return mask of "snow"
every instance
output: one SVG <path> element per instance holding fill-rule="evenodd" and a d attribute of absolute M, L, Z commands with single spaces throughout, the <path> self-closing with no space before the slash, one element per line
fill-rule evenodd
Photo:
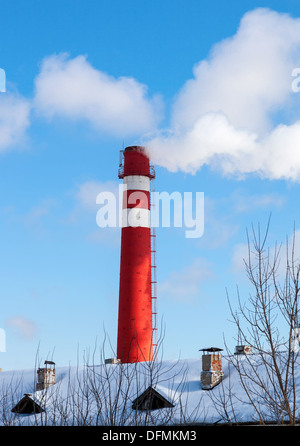
<path fill-rule="evenodd" d="M 249 401 L 238 372 L 232 364 L 232 357 L 224 355 L 222 359 L 224 376 L 221 383 L 209 391 L 201 388 L 200 378 L 202 367 L 201 358 L 173 361 L 164 360 L 152 363 L 87 365 L 74 367 L 56 367 L 56 383 L 45 390 L 35 391 L 36 381 L 36 370 L 12 371 L 4 371 L 0 373 L 0 399 L 2 406 L 0 417 L 0 425 L 105 425 L 151 425 L 193 423 L 213 423 L 224 422 L 228 419 L 232 421 L 247 422 L 258 419 L 253 405 Z M 174 408 L 168 408 L 149 411 L 136 411 L 132 409 L 132 401 L 151 385 L 163 396 L 174 404 Z M 42 414 L 25 415 L 10 413 L 12 409 L 25 393 L 30 393 L 32 399 L 38 402 L 45 410 Z M 259 356 L 253 355 L 240 355 L 239 360 L 246 369 L 254 371 L 267 387 L 270 380 Z M 257 390 L 256 400 L 261 412 L 272 418 L 272 414 L 261 393 Z M 296 387 L 300 387 L 300 365 L 297 361 L 295 376 Z M 279 361 L 284 372 L 286 354 Z M 253 385 L 249 379 L 247 385 L 249 390 Z"/>

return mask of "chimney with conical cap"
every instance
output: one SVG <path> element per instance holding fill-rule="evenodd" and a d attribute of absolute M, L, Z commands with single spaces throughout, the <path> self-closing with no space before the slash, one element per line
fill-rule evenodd
<path fill-rule="evenodd" d="M 154 173 L 145 149 L 139 146 L 131 146 L 122 151 L 123 157 L 119 172 L 119 178 L 123 179 L 123 198 L 121 244 L 119 299 L 117 348 L 117 358 L 123 363 L 149 361 L 153 359 L 152 301 L 151 272 L 151 239 L 150 216 L 150 182 L 154 177 Z"/>

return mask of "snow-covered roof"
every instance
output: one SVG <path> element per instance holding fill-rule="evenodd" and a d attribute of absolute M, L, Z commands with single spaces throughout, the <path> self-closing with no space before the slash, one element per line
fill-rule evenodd
<path fill-rule="evenodd" d="M 56 368 L 57 378 L 55 384 L 45 390 L 35 391 L 36 370 L 18 371 L 9 371 L 0 373 L 0 398 L 7 413 L 6 420 L 0 420 L 1 424 L 5 424 L 9 418 L 10 424 L 33 424 L 80 425 L 84 424 L 115 425 L 144 425 L 146 416 L 148 425 L 188 423 L 216 423 L 221 420 L 225 422 L 225 415 L 235 421 L 244 422 L 257 419 L 254 406 L 250 404 L 236 369 L 232 365 L 230 357 L 222 357 L 224 375 L 221 384 L 208 391 L 202 389 L 200 379 L 202 368 L 201 358 L 173 361 L 164 361 L 149 363 L 125 364 L 110 364 Z M 172 403 L 174 407 L 155 410 L 145 414 L 144 411 L 136 411 L 132 409 L 132 402 L 146 390 L 150 385 L 161 395 Z M 45 413 L 23 416 L 14 415 L 11 410 L 25 393 L 31 393 L 33 399 L 45 409 Z M 249 361 L 256 367 L 256 371 L 262 380 L 267 379 L 266 373 L 259 357 L 254 355 L 244 355 L 238 359 L 247 367 Z M 297 364 L 295 378 L 300 387 L 300 368 Z M 260 406 L 265 403 L 261 399 Z"/>

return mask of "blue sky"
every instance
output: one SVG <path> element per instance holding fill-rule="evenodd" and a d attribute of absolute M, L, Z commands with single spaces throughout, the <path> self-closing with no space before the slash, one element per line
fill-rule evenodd
<path fill-rule="evenodd" d="M 235 330 L 231 323 L 226 291 L 235 299 L 237 284 L 246 298 L 249 290 L 242 264 L 246 241 L 246 229 L 259 222 L 264 228 L 272 212 L 270 243 L 285 241 L 299 225 L 300 158 L 298 154 L 300 106 L 300 93 L 292 89 L 292 70 L 300 66 L 300 4 L 295 1 L 225 1 L 205 2 L 190 0 L 136 1 L 69 0 L 35 1 L 8 0 L 1 3 L 0 26 L 0 67 L 6 72 L 6 92 L 0 93 L 0 294 L 1 302 L 0 325 L 6 332 L 6 351 L 0 353 L 2 370 L 33 367 L 37 352 L 42 360 L 52 357 L 58 365 L 75 364 L 104 340 L 104 331 L 116 349 L 120 238 L 119 228 L 100 229 L 96 223 L 96 194 L 104 190 L 116 190 L 119 183 L 117 176 L 120 150 L 126 145 L 147 144 L 156 170 L 156 191 L 205 192 L 205 231 L 200 239 L 185 238 L 185 228 L 157 228 L 158 306 L 159 322 L 164 328 L 163 352 L 166 359 L 197 357 L 201 348 L 213 345 L 224 348 L 223 336 L 233 349 Z M 107 356 L 113 355 L 108 345 Z"/>

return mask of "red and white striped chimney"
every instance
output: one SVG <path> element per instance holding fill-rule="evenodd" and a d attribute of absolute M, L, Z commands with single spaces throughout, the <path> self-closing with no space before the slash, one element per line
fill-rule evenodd
<path fill-rule="evenodd" d="M 119 178 L 123 178 L 123 198 L 122 221 L 120 270 L 119 301 L 118 323 L 117 356 L 123 363 L 146 361 L 153 360 L 152 296 L 151 275 L 151 240 L 150 217 L 150 182 L 154 175 L 144 148 L 139 146 L 129 146 L 123 152 L 123 162 L 119 171 Z"/>

